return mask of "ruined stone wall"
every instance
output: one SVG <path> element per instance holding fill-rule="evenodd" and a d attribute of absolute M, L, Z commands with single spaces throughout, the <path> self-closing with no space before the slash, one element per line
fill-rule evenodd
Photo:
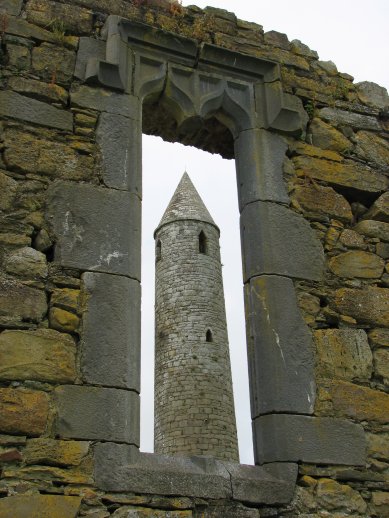
<path fill-rule="evenodd" d="M 156 516 L 160 517 L 225 516 L 250 517 L 335 516 L 388 517 L 389 499 L 389 370 L 389 211 L 388 190 L 389 134 L 388 96 L 385 90 L 371 83 L 354 84 L 350 75 L 339 73 L 333 63 L 319 61 L 317 54 L 298 41 L 289 42 L 286 36 L 272 31 L 264 34 L 262 28 L 219 9 L 186 8 L 163 1 L 79 0 L 57 2 L 45 0 L 1 0 L 0 5 L 0 57 L 2 68 L 0 98 L 1 131 L 0 186 L 1 226 L 0 333 L 0 517 L 17 518 L 31 515 L 69 518 L 79 516 Z M 133 243 L 138 239 L 139 224 L 124 202 L 131 197 L 132 205 L 139 203 L 140 193 L 132 178 L 116 179 L 122 144 L 116 130 L 135 127 L 141 119 L 134 98 L 123 107 L 120 93 L 80 82 L 75 61 L 82 37 L 100 43 L 103 24 L 110 13 L 281 64 L 282 89 L 302 100 L 307 126 L 293 136 L 280 135 L 288 149 L 282 163 L 292 209 L 304 217 L 322 244 L 326 257 L 323 281 L 294 279 L 299 306 L 314 340 L 316 365 L 316 398 L 314 416 L 358 425 L 367 448 L 353 453 L 364 460 L 354 462 L 342 427 L 332 438 L 333 445 L 340 441 L 350 462 L 337 464 L 332 460 L 302 461 L 307 455 L 286 437 L 279 443 L 298 464 L 298 478 L 292 502 L 287 505 L 269 482 L 260 505 L 251 494 L 239 492 L 239 474 L 229 466 L 228 481 L 237 480 L 232 492 L 224 483 L 211 496 L 207 490 L 218 477 L 207 478 L 199 461 L 191 471 L 202 474 L 194 498 L 180 476 L 182 496 L 172 496 L 162 483 L 148 484 L 159 465 L 148 468 L 148 456 L 139 461 L 137 475 L 115 478 L 109 468 L 113 456 L 106 443 L 137 448 L 138 374 L 139 357 L 127 355 L 128 335 L 135 341 L 139 331 L 139 264 L 125 256 L 123 237 Z M 99 462 L 113 486 L 103 485 L 93 467 Z M 159 130 L 171 139 L 185 140 L 170 127 Z M 144 121 L 145 132 L 158 133 L 154 119 Z M 288 430 L 293 438 L 304 434 L 301 422 Z M 213 150 L 205 131 L 197 145 Z M 131 165 L 140 160 L 136 144 L 131 150 Z M 109 126 L 112 139 L 100 137 Z M 118 482 L 126 478 L 130 481 L 125 489 Z"/>

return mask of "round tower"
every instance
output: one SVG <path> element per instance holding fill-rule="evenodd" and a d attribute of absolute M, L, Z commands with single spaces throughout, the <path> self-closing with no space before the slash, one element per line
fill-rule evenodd
<path fill-rule="evenodd" d="M 219 230 L 209 213 L 186 172 L 182 178 L 155 232 L 156 256 L 155 341 L 155 402 L 154 441 L 156 453 L 190 455 L 206 455 L 225 460 L 239 461 L 225 310 L 219 243 Z"/>

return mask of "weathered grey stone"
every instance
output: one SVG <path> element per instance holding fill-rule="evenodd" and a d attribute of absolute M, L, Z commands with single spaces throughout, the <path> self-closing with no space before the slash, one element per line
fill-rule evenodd
<path fill-rule="evenodd" d="M 47 81 L 52 81 L 61 84 L 69 84 L 73 76 L 76 56 L 74 51 L 65 48 L 60 46 L 45 42 L 39 46 L 32 49 L 32 68 L 37 75 Z"/>
<path fill-rule="evenodd" d="M 330 300 L 330 306 L 342 314 L 350 316 L 356 319 L 359 323 L 367 324 L 379 327 L 389 327 L 389 289 L 378 287 L 366 287 L 362 289 L 339 288 Z"/>
<path fill-rule="evenodd" d="M 353 216 L 350 205 L 343 195 L 337 193 L 333 188 L 305 182 L 295 186 L 291 195 L 292 200 L 296 208 L 300 209 L 303 213 L 311 215 L 317 215 L 322 218 L 327 218 L 332 217 L 342 221 L 350 222 Z"/>
<path fill-rule="evenodd" d="M 382 109 L 389 106 L 389 96 L 386 88 L 382 87 L 377 84 L 372 82 L 365 81 L 356 84 L 357 94 L 359 98 L 364 104 Z"/>
<path fill-rule="evenodd" d="M 341 277 L 350 278 L 355 277 L 369 279 L 380 278 L 383 272 L 385 263 L 384 263 L 383 259 L 372 253 L 363 251 L 356 250 L 343 253 L 333 257 L 328 261 L 329 268 L 333 273 Z"/>
<path fill-rule="evenodd" d="M 40 41 L 56 42 L 55 34 L 48 30 L 39 27 L 33 24 L 29 23 L 21 17 L 10 16 L 8 20 L 6 33 L 18 36 L 29 38 Z"/>
<path fill-rule="evenodd" d="M 100 115 L 96 138 L 101 150 L 103 177 L 104 182 L 107 187 L 128 191 L 142 197 L 141 174 L 142 132 L 139 121 L 138 121 L 115 114 L 103 113 Z"/>
<path fill-rule="evenodd" d="M 389 329 L 377 328 L 376 329 L 372 329 L 368 334 L 369 340 L 373 347 L 389 347 Z"/>
<path fill-rule="evenodd" d="M 358 131 L 353 139 L 355 144 L 353 152 L 367 162 L 373 167 L 386 171 L 389 160 L 389 142 L 385 139 L 372 132 L 362 131 Z"/>
<path fill-rule="evenodd" d="M 23 2 L 23 0 L 2 0 L 1 7 L 3 9 L 9 14 L 7 15 L 13 15 L 18 16 L 20 13 Z"/>
<path fill-rule="evenodd" d="M 295 39 L 291 41 L 290 46 L 290 50 L 295 53 L 301 55 L 313 58 L 318 59 L 318 54 L 315 50 L 311 50 L 308 46 L 297 39 Z"/>
<path fill-rule="evenodd" d="M 270 412 L 283 412 L 312 413 L 315 399 L 314 366 L 313 342 L 299 310 L 292 280 L 286 278 L 273 276 L 264 276 L 251 279 L 245 288 L 245 303 L 248 316 L 248 353 L 251 397 L 251 409 L 253 417 Z"/>
<path fill-rule="evenodd" d="M 68 131 L 73 131 L 73 118 L 72 113 L 56 108 L 46 103 L 20 95 L 11 91 L 0 91 L 0 114 L 4 116 L 38 124 L 41 125 Z"/>
<path fill-rule="evenodd" d="M 139 282 L 128 278 L 114 275 L 87 272 L 82 276 L 84 293 L 86 304 L 83 314 L 81 368 L 85 381 L 91 384 L 132 389 L 139 392 L 140 388 L 140 286 Z"/>
<path fill-rule="evenodd" d="M 322 376 L 331 378 L 333 377 L 351 380 L 355 378 L 369 380 L 372 372 L 372 355 L 365 330 L 359 329 L 326 329 L 324 330 L 316 330 L 314 334 L 317 347 L 317 372 Z"/>
<path fill-rule="evenodd" d="M 389 348 L 381 348 L 374 351 L 374 360 L 375 374 L 378 376 L 380 376 L 389 383 Z"/>
<path fill-rule="evenodd" d="M 360 129 L 380 131 L 381 127 L 376 117 L 371 116 L 343 110 L 335 108 L 325 107 L 320 110 L 319 113 L 320 118 L 329 123 L 336 125 L 346 125 L 356 129 Z"/>
<path fill-rule="evenodd" d="M 269 44 L 287 50 L 289 50 L 289 42 L 288 38 L 286 34 L 282 33 L 272 30 L 273 31 L 269 31 L 264 34 L 264 40 L 266 44 Z"/>
<path fill-rule="evenodd" d="M 260 463 L 281 461 L 295 462 L 299 461 L 311 463 L 326 464 L 364 465 L 366 448 L 364 431 L 361 426 L 342 419 L 309 417 L 310 416 L 278 414 L 258 417 L 254 422 L 254 442 L 255 460 Z"/>
<path fill-rule="evenodd" d="M 235 141 L 235 148 L 239 201 L 240 211 L 247 204 L 258 200 L 285 203 L 289 202 L 283 179 L 282 167 L 285 156 L 287 145 L 283 139 L 277 135 L 264 130 L 248 130 L 242 132 Z"/>
<path fill-rule="evenodd" d="M 139 445 L 139 396 L 135 392 L 109 388 L 68 385 L 63 385 L 55 389 L 55 396 L 58 406 L 58 414 L 55 426 L 56 432 L 60 438 L 64 438 L 92 440 L 113 441 Z"/>
<path fill-rule="evenodd" d="M 87 63 L 89 59 L 96 59 L 97 61 L 104 60 L 106 56 L 106 42 L 101 40 L 96 39 L 87 37 L 81 37 L 79 40 L 79 44 L 78 49 L 74 74 L 76 78 L 83 80 L 85 79 L 85 74 Z"/>
<path fill-rule="evenodd" d="M 233 498 L 244 502 L 273 504 L 290 502 L 294 489 L 298 466 L 290 464 L 274 464 L 268 467 L 246 466 L 222 461 L 209 457 L 173 457 L 155 454 L 141 453 L 133 446 L 108 443 L 97 443 L 94 448 L 95 468 L 95 478 L 97 486 L 104 491 L 129 491 L 143 494 L 176 495 L 203 498 Z"/>
<path fill-rule="evenodd" d="M 71 92 L 71 103 L 75 106 L 116 114 L 136 120 L 140 120 L 141 108 L 139 99 L 133 96 L 122 94 L 99 88 L 93 88 L 82 85 Z"/>
<path fill-rule="evenodd" d="M 9 517 L 16 518 L 43 518 L 47 517 L 56 518 L 76 518 L 80 509 L 81 501 L 81 497 L 75 496 L 51 495 L 33 494 L 27 495 L 14 495 L 0 499 L 0 517 L 5 518 Z"/>
<path fill-rule="evenodd" d="M 312 138 L 312 144 L 321 148 L 328 150 L 333 150 L 339 152 L 343 152 L 350 149 L 352 147 L 352 143 L 339 131 L 332 126 L 326 123 L 319 118 L 315 117 L 311 122 L 309 128 L 309 132 Z"/>
<path fill-rule="evenodd" d="M 27 19 L 34 24 L 45 27 L 49 27 L 53 26 L 53 21 L 60 20 L 58 21 L 66 20 L 65 26 L 67 30 L 74 34 L 88 34 L 92 31 L 93 21 L 93 13 L 89 10 L 73 5 L 69 5 L 57 2 L 53 2 L 48 0 L 28 0 L 26 7 L 26 11 Z"/>
<path fill-rule="evenodd" d="M 320 60 L 316 62 L 319 67 L 330 75 L 333 76 L 337 75 L 338 72 L 336 64 L 332 61 L 322 61 Z"/>
<path fill-rule="evenodd" d="M 118 274 L 140 279 L 140 200 L 135 194 L 83 184 L 75 184 L 68 182 L 56 182 L 49 188 L 47 217 L 57 238 L 55 252 L 55 260 L 64 266 L 73 267 L 81 269 Z"/>
<path fill-rule="evenodd" d="M 0 280 L 0 322 L 4 324 L 18 325 L 27 322 L 38 322 L 43 318 L 47 311 L 47 302 L 45 292 L 24 285 L 18 282 L 9 280 Z"/>
<path fill-rule="evenodd" d="M 381 239 L 383 241 L 389 242 L 389 223 L 379 221 L 371 220 L 363 220 L 358 223 L 354 228 L 354 230 L 361 234 L 369 237 Z"/>
<path fill-rule="evenodd" d="M 8 87 L 14 91 L 35 98 L 42 101 L 51 102 L 59 102 L 66 106 L 68 98 L 68 94 L 66 90 L 58 85 L 53 83 L 48 83 L 30 78 L 25 78 L 21 76 L 12 76 L 8 82 Z"/>
<path fill-rule="evenodd" d="M 35 380 L 61 383 L 72 382 L 76 379 L 76 349 L 73 339 L 68 335 L 60 333 L 51 329 L 42 329 L 34 331 L 14 330 L 7 330 L 0 334 L 0 380 Z"/>
<path fill-rule="evenodd" d="M 270 464 L 263 467 L 229 463 L 223 463 L 231 476 L 232 492 L 233 498 L 242 502 L 253 503 L 265 502 L 270 505 L 287 503 L 292 499 L 294 492 L 298 469 L 297 464 L 281 463 Z"/>
<path fill-rule="evenodd" d="M 244 260 L 244 281 L 248 280 L 255 275 L 268 274 L 275 274 L 304 279 L 318 280 L 322 277 L 323 269 L 323 254 L 322 247 L 315 235 L 308 222 L 299 215 L 287 208 L 273 203 L 263 202 L 256 202 L 246 206 L 241 215 L 241 235 Z"/>
<path fill-rule="evenodd" d="M 4 173 L 0 172 L 0 210 L 6 210 L 11 207 L 16 195 L 18 184 L 15 180 Z"/>
<path fill-rule="evenodd" d="M 365 219 L 372 220 L 377 220 L 389 223 L 389 192 L 386 192 L 377 199 L 369 210 L 364 216 Z"/>
<path fill-rule="evenodd" d="M 8 273 L 20 276 L 26 278 L 47 278 L 48 270 L 46 256 L 42 253 L 30 247 L 23 247 L 10 254 L 5 261 L 5 269 Z"/>
<path fill-rule="evenodd" d="M 366 503 L 360 494 L 349 486 L 345 484 L 341 484 L 329 478 L 321 478 L 318 482 L 316 488 L 316 493 L 317 501 L 321 507 L 331 511 L 336 510 L 342 510 L 350 512 L 354 511 L 364 515 L 367 507 Z"/>

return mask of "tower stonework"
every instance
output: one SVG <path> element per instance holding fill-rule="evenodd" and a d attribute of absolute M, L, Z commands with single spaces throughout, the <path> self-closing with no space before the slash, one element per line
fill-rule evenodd
<path fill-rule="evenodd" d="M 156 453 L 188 455 L 206 455 L 225 460 L 238 461 L 237 439 L 223 287 L 219 245 L 219 230 L 209 213 L 187 174 L 185 172 L 155 233 L 156 250 L 155 355 L 155 449 Z"/>

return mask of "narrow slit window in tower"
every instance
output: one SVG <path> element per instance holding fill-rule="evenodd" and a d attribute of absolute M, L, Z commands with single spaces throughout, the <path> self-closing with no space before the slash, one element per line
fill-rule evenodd
<path fill-rule="evenodd" d="M 207 239 L 205 234 L 202 230 L 199 235 L 199 253 L 206 254 L 207 254 Z"/>
<path fill-rule="evenodd" d="M 213 342 L 213 335 L 211 330 L 209 328 L 206 332 L 206 342 Z"/>
<path fill-rule="evenodd" d="M 160 261 L 162 258 L 162 251 L 161 242 L 159 239 L 156 244 L 156 262 Z"/>

